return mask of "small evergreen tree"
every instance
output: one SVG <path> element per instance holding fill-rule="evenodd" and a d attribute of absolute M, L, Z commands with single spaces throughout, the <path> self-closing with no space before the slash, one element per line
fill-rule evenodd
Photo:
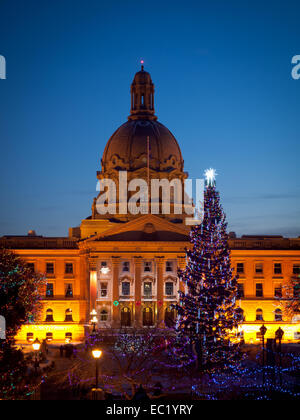
<path fill-rule="evenodd" d="M 176 308 L 178 312 L 178 319 L 176 327 L 178 338 L 182 341 L 188 337 L 190 358 L 192 361 L 197 356 L 199 368 L 208 370 L 228 364 L 239 356 L 239 344 L 230 339 L 241 320 L 240 312 L 236 310 L 237 278 L 233 276 L 228 241 L 226 217 L 221 207 L 219 194 L 216 190 L 215 179 L 215 174 L 214 170 L 207 170 L 206 175 L 206 183 L 204 195 L 204 216 L 202 224 L 192 228 L 190 235 L 191 249 L 186 252 L 188 260 L 186 269 L 179 272 L 180 280 L 187 284 L 186 293 L 180 292 L 180 300 Z"/>

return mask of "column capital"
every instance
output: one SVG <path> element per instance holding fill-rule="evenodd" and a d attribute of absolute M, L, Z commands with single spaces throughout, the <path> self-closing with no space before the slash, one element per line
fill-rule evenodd
<path fill-rule="evenodd" d="M 138 266 L 142 264 L 143 257 L 141 256 L 134 256 L 134 262 L 135 266 Z"/>
<path fill-rule="evenodd" d="M 119 265 L 121 258 L 120 256 L 113 256 L 111 257 L 112 265 L 115 266 Z"/>
<path fill-rule="evenodd" d="M 155 256 L 155 260 L 158 265 L 163 265 L 165 261 L 165 257 L 163 256 Z"/>

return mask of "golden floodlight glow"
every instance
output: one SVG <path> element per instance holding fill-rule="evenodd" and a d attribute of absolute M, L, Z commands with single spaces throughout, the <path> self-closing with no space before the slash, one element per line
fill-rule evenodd
<path fill-rule="evenodd" d="M 97 315 L 97 312 L 94 308 L 90 314 L 93 318 L 94 317 Z"/>
<path fill-rule="evenodd" d="M 95 359 L 99 359 L 102 355 L 102 351 L 98 349 L 96 349 L 92 351 L 93 356 Z"/>

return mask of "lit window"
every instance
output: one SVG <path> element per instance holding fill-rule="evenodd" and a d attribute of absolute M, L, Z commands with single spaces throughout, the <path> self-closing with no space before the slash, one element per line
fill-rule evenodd
<path fill-rule="evenodd" d="M 293 267 L 293 274 L 296 275 L 300 275 L 300 264 L 294 264 Z"/>
<path fill-rule="evenodd" d="M 51 309 L 47 309 L 46 314 L 46 318 L 45 322 L 54 322 L 53 314 L 53 310 Z"/>
<path fill-rule="evenodd" d="M 280 263 L 275 263 L 274 266 L 274 274 L 277 275 L 281 275 L 282 273 L 282 264 Z"/>
<path fill-rule="evenodd" d="M 122 282 L 122 295 L 125 296 L 129 296 L 130 294 L 130 282 Z"/>
<path fill-rule="evenodd" d="M 65 297 L 68 298 L 73 298 L 73 285 L 70 283 L 69 283 L 65 285 Z"/>
<path fill-rule="evenodd" d="M 174 286 L 173 282 L 166 282 L 165 285 L 165 292 L 167 296 L 171 296 L 174 295 Z"/>
<path fill-rule="evenodd" d="M 31 343 L 32 342 L 34 341 L 34 334 L 32 333 L 27 333 L 27 341 Z"/>
<path fill-rule="evenodd" d="M 53 341 L 53 333 L 51 332 L 47 332 L 46 335 L 46 341 L 49 342 Z"/>
<path fill-rule="evenodd" d="M 152 283 L 150 282 L 144 282 L 144 296 L 152 296 Z"/>
<path fill-rule="evenodd" d="M 236 314 L 239 321 L 245 321 L 244 311 L 243 309 L 239 307 L 239 308 L 236 309 Z"/>
<path fill-rule="evenodd" d="M 256 263 L 255 268 L 255 273 L 258 274 L 263 274 L 263 264 L 261 263 Z"/>
<path fill-rule="evenodd" d="M 263 321 L 263 313 L 262 309 L 257 309 L 256 312 L 256 321 Z"/>
<path fill-rule="evenodd" d="M 240 274 L 244 274 L 244 263 L 237 263 L 237 273 Z"/>
<path fill-rule="evenodd" d="M 263 297 L 263 284 L 261 283 L 257 283 L 256 286 L 256 297 L 260 297 L 259 298 Z"/>
<path fill-rule="evenodd" d="M 280 284 L 281 285 L 276 285 L 274 289 L 274 297 L 278 298 L 282 298 L 282 285 Z"/>
<path fill-rule="evenodd" d="M 244 284 L 242 283 L 238 283 L 237 288 L 238 288 L 237 292 L 237 296 L 239 300 L 240 299 L 244 298 Z"/>
<path fill-rule="evenodd" d="M 102 310 L 100 313 L 100 320 L 101 322 L 105 322 L 108 321 L 108 312 L 106 310 Z"/>
<path fill-rule="evenodd" d="M 100 296 L 103 297 L 107 297 L 108 293 L 108 283 L 106 282 L 101 282 L 100 285 Z"/>
<path fill-rule="evenodd" d="M 67 332 L 66 334 L 65 332 L 65 338 L 66 342 L 69 342 L 69 344 L 72 340 L 72 333 L 71 332 Z"/>
<path fill-rule="evenodd" d="M 282 313 L 281 309 L 276 309 L 275 312 L 275 321 L 280 322 L 278 321 L 282 321 Z"/>
<path fill-rule="evenodd" d="M 54 296 L 54 287 L 53 283 L 47 283 L 46 288 L 46 298 L 53 298 Z"/>
<path fill-rule="evenodd" d="M 65 313 L 65 322 L 73 322 L 72 311 L 72 309 L 67 309 Z"/>
<path fill-rule="evenodd" d="M 130 263 L 128 261 L 124 261 L 122 264 L 122 271 L 125 272 L 130 272 Z"/>
<path fill-rule="evenodd" d="M 173 262 L 171 261 L 166 261 L 166 272 L 173 272 Z"/>
<path fill-rule="evenodd" d="M 73 263 L 66 263 L 65 266 L 65 274 L 73 274 Z"/>
<path fill-rule="evenodd" d="M 144 272 L 152 272 L 152 262 L 144 262 Z"/>
<path fill-rule="evenodd" d="M 35 271 L 35 264 L 33 263 L 28 263 L 27 265 L 29 269 L 33 272 Z"/>
<path fill-rule="evenodd" d="M 47 263 L 46 266 L 46 273 L 49 274 L 54 274 L 54 263 Z"/>

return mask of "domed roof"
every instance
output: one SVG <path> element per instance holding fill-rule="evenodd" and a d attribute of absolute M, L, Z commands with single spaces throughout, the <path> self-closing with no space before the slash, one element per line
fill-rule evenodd
<path fill-rule="evenodd" d="M 104 171 L 114 169 L 135 170 L 147 166 L 149 161 L 151 169 L 169 172 L 174 169 L 183 170 L 183 160 L 179 146 L 173 134 L 162 124 L 158 122 L 154 109 L 154 86 L 150 74 L 144 70 L 143 65 L 141 71 L 137 72 L 131 85 L 131 108 L 129 121 L 119 127 L 109 140 L 104 151 L 102 161 L 102 167 Z M 147 138 L 149 138 L 149 151 L 148 148 L 148 142 Z"/>
<path fill-rule="evenodd" d="M 103 169 L 105 170 L 111 167 L 118 169 L 134 170 L 143 167 L 147 166 L 148 158 L 148 144 L 147 137 L 149 137 L 149 157 L 150 167 L 155 170 L 169 170 L 177 168 L 182 171 L 183 169 L 183 161 L 181 152 L 178 144 L 172 133 L 162 124 L 154 120 L 145 120 L 135 119 L 127 122 L 119 127 L 109 140 L 105 148 L 102 160 Z"/>

